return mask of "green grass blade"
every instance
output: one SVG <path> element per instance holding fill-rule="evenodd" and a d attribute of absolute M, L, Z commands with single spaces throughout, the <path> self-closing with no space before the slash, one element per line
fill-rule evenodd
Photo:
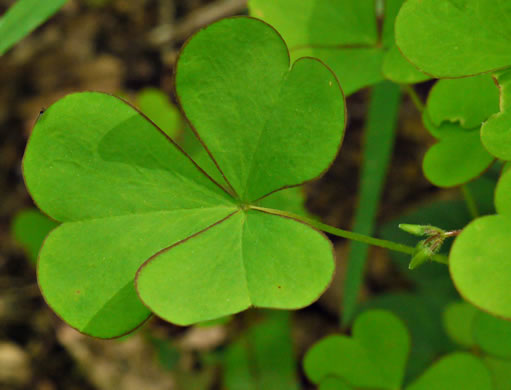
<path fill-rule="evenodd" d="M 393 147 L 401 97 L 401 91 L 398 85 L 388 82 L 384 82 L 373 87 L 366 126 L 361 177 L 359 201 L 355 217 L 353 232 L 369 235 L 373 232 L 375 219 Z M 364 267 L 366 261 L 369 245 L 358 242 L 351 242 L 348 257 L 348 265 L 344 287 L 342 325 L 350 323 L 356 309 L 357 299 L 362 282 Z"/>
<path fill-rule="evenodd" d="M 0 55 L 2 55 L 15 44 L 48 19 L 62 7 L 68 0 L 18 0 L 0 19 Z"/>

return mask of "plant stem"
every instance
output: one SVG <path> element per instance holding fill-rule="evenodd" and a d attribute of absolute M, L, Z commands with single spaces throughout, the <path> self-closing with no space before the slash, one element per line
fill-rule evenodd
<path fill-rule="evenodd" d="M 470 190 L 467 185 L 462 185 L 461 188 L 465 202 L 472 218 L 474 219 L 479 217 L 480 215 L 479 210 L 478 212 L 477 204 Z"/>
<path fill-rule="evenodd" d="M 402 86 L 403 88 L 407 93 L 410 97 L 413 103 L 419 112 L 421 113 L 425 110 L 425 106 L 421 99 L 418 95 L 414 88 L 411 85 L 407 84 L 403 84 Z"/>
<path fill-rule="evenodd" d="M 302 222 L 324 232 L 343 238 L 394 251 L 411 255 L 415 252 L 415 248 L 410 246 L 387 240 L 380 239 L 365 235 L 333 227 L 329 225 L 320 222 L 316 220 L 285 211 L 261 207 L 259 206 L 251 205 L 247 208 L 264 212 L 271 214 L 289 218 Z M 444 264 L 448 264 L 448 258 L 443 255 L 435 255 L 432 259 L 433 261 Z"/>
<path fill-rule="evenodd" d="M 352 230 L 357 233 L 368 235 L 372 235 L 374 230 L 376 216 L 379 208 L 381 196 L 393 149 L 402 94 L 401 89 L 397 84 L 386 81 L 375 85 L 372 89 L 369 104 L 362 147 L 363 160 L 361 166 L 358 200 Z M 343 308 L 341 319 L 343 327 L 348 325 L 354 317 L 363 280 L 366 263 L 369 251 L 369 245 L 361 242 L 350 242 L 348 251 L 346 275 L 344 279 L 342 304 Z"/>

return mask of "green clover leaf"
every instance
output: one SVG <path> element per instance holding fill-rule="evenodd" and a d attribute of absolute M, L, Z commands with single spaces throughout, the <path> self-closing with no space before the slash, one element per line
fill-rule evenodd
<path fill-rule="evenodd" d="M 493 315 L 509 319 L 511 318 L 511 298 L 507 293 L 511 277 L 509 269 L 510 262 L 507 254 L 511 247 L 508 235 L 511 230 L 511 171 L 504 169 L 495 191 L 495 207 L 498 214 L 478 218 L 465 227 L 459 236 L 455 240 L 449 256 L 449 267 L 452 279 L 456 287 L 462 296 L 472 304 Z"/>
<path fill-rule="evenodd" d="M 493 114 L 499 110 L 499 91 L 490 75 L 481 75 L 460 79 L 439 80 L 430 92 L 423 118 L 424 125 L 439 142 L 432 146 L 425 155 L 423 162 L 423 170 L 427 179 L 434 184 L 441 187 L 456 186 L 467 182 L 475 178 L 487 169 L 494 159 L 482 145 L 480 132 L 481 124 Z"/>
<path fill-rule="evenodd" d="M 290 0 L 249 0 L 250 14 L 265 21 L 276 27 L 283 36 L 291 50 L 292 59 L 307 56 L 318 57 L 331 67 L 338 76 L 346 94 L 349 95 L 364 87 L 378 83 L 386 78 L 399 83 L 414 83 L 426 80 L 430 78 L 419 71 L 404 59 L 395 46 L 394 37 L 394 20 L 404 0 L 390 0 L 385 2 L 383 30 L 380 35 L 378 31 L 376 7 L 375 2 L 367 1 L 303 0 L 298 2 Z"/>
<path fill-rule="evenodd" d="M 500 111 L 489 118 L 487 122 L 483 124 L 481 131 L 481 138 L 484 145 L 490 153 L 499 158 L 505 160 L 511 160 L 511 71 L 504 71 L 496 73 L 495 78 L 499 86 L 500 92 Z"/>
<path fill-rule="evenodd" d="M 240 17 L 222 20 L 202 30 L 187 43 L 179 58 L 176 77 L 176 89 L 184 112 L 229 185 L 225 188 L 212 179 L 153 123 L 124 101 L 105 94 L 90 92 L 70 95 L 54 104 L 40 117 L 28 142 L 23 164 L 26 185 L 38 206 L 51 217 L 63 223 L 48 236 L 40 252 L 38 277 L 43 295 L 52 308 L 69 324 L 82 332 L 99 337 L 119 336 L 136 328 L 153 312 L 168 321 L 183 325 L 209 320 L 238 312 L 251 306 L 292 309 L 306 306 L 316 299 L 330 282 L 334 267 L 331 243 L 319 232 L 294 220 L 249 209 L 272 192 L 313 179 L 324 171 L 335 157 L 344 133 L 345 113 L 343 94 L 333 73 L 316 59 L 300 59 L 290 68 L 287 46 L 273 28 L 256 19 Z"/>
<path fill-rule="evenodd" d="M 505 0 L 408 0 L 403 5 L 396 20 L 396 42 L 404 56 L 421 70 L 437 78 L 463 77 L 498 70 L 511 66 L 511 42 L 509 38 L 511 31 L 511 3 Z"/>
<path fill-rule="evenodd" d="M 481 358 L 491 374 L 495 390 L 504 390 L 509 389 L 511 374 L 510 368 L 511 366 L 511 322 L 497 318 L 479 310 L 469 303 L 463 302 L 454 302 L 447 306 L 444 313 L 444 325 L 451 339 L 460 345 L 470 350 Z"/>
<path fill-rule="evenodd" d="M 365 312 L 358 316 L 353 326 L 352 338 L 341 335 L 332 335 L 321 340 L 308 351 L 304 359 L 304 368 L 309 379 L 315 383 L 321 383 L 327 376 L 334 376 L 344 380 L 351 386 L 365 388 L 392 389 L 399 388 L 404 376 L 405 367 L 410 347 L 409 335 L 406 328 L 398 318 L 390 312 L 382 310 L 373 310 Z"/>
<path fill-rule="evenodd" d="M 395 315 L 383 310 L 372 310 L 361 314 L 355 321 L 352 338 L 345 336 L 329 336 L 321 340 L 308 351 L 304 360 L 304 366 L 307 376 L 315 383 L 320 384 L 320 389 L 332 389 L 372 388 L 392 390 L 402 388 L 404 373 L 410 345 L 407 329 Z M 450 389 L 489 390 L 493 388 L 489 371 L 479 359 L 467 353 L 453 353 L 437 361 L 412 383 L 404 388 L 408 390 Z"/>
<path fill-rule="evenodd" d="M 291 317 L 289 312 L 275 311 L 267 314 L 263 320 L 252 326 L 225 350 L 223 382 L 226 389 L 239 389 L 252 390 L 265 389 L 298 390 L 297 371 L 296 359 L 294 355 L 291 333 Z"/>
<path fill-rule="evenodd" d="M 510 263 L 508 254 L 511 250 L 511 243 L 509 239 L 509 233 L 511 229 L 511 217 L 504 215 L 491 215 L 476 219 L 467 226 L 456 239 L 452 247 L 449 258 L 449 267 L 452 279 L 457 289 L 464 298 L 476 306 L 485 310 L 492 314 L 511 319 L 511 298 L 508 292 L 511 280 Z"/>

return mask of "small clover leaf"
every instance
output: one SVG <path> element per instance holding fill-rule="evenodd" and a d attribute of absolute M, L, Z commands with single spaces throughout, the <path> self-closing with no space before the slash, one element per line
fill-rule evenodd
<path fill-rule="evenodd" d="M 438 139 L 438 143 L 434 144 L 426 153 L 423 160 L 423 171 L 425 176 L 430 182 L 439 187 L 451 187 L 463 184 L 480 176 L 491 164 L 494 160 L 493 156 L 489 154 L 483 146 L 481 142 L 479 129 L 467 130 L 463 129 L 455 124 L 447 124 L 433 131 L 439 135 Z"/>
<path fill-rule="evenodd" d="M 435 362 L 426 372 L 410 385 L 406 387 L 406 390 L 456 389 L 475 390 L 493 390 L 492 380 L 490 373 L 481 360 L 474 356 L 467 353 L 452 353 Z"/>
<path fill-rule="evenodd" d="M 493 356 L 507 359 L 511 358 L 511 322 L 492 316 L 479 310 L 473 321 L 473 335 L 475 343 L 485 352 Z"/>
<path fill-rule="evenodd" d="M 354 326 L 352 339 L 345 336 L 329 336 L 320 341 L 307 352 L 304 361 L 305 372 L 314 383 L 320 384 L 320 389 L 341 389 L 362 388 L 395 389 L 401 388 L 409 349 L 409 338 L 407 330 L 398 318 L 389 312 L 378 310 L 366 311 L 356 319 Z M 490 373 L 481 360 L 467 353 L 454 353 L 444 357 L 436 362 L 411 384 L 405 387 L 406 390 L 452 389 L 489 390 L 493 388 Z"/>
<path fill-rule="evenodd" d="M 349 95 L 364 87 L 378 83 L 386 78 L 399 83 L 412 83 L 426 81 L 430 77 L 420 72 L 405 60 L 396 48 L 394 40 L 394 20 L 404 0 L 390 0 L 385 2 L 382 33 L 378 32 L 376 8 L 375 2 L 367 1 L 358 2 L 323 0 L 305 0 L 298 2 L 290 0 L 249 0 L 249 7 L 251 15 L 266 21 L 276 27 L 283 36 L 291 50 L 292 57 L 312 56 L 321 59 L 335 71 L 339 78 L 346 94 Z"/>
<path fill-rule="evenodd" d="M 509 385 L 511 377 L 511 354 L 510 350 L 511 342 L 511 322 L 497 318 L 479 310 L 469 303 L 463 302 L 455 302 L 446 307 L 444 314 L 444 322 L 447 332 L 453 341 L 470 350 L 481 358 L 491 374 L 495 389 L 500 390 L 509 389 Z"/>
<path fill-rule="evenodd" d="M 353 387 L 387 389 L 394 389 L 399 388 L 403 380 L 406 362 L 410 346 L 409 336 L 405 327 L 397 317 L 389 312 L 381 310 L 373 310 L 362 313 L 356 320 L 353 327 L 352 338 L 341 335 L 328 336 L 313 346 L 307 353 L 304 359 L 304 368 L 309 379 L 315 383 L 321 383 L 325 378 L 332 376 L 342 379 Z"/>
<path fill-rule="evenodd" d="M 499 90 L 490 74 L 476 76 L 460 79 L 450 79 L 437 81 L 431 90 L 428 97 L 426 109 L 430 119 L 435 126 L 439 127 L 445 122 L 454 122 L 466 129 L 472 129 L 480 126 L 484 122 L 493 114 L 499 111 Z"/>
<path fill-rule="evenodd" d="M 481 124 L 499 109 L 499 102 L 498 91 L 492 78 L 487 74 L 463 79 L 445 80 L 438 81 L 430 92 L 423 118 L 424 125 L 439 142 L 431 147 L 426 154 L 423 161 L 423 170 L 427 179 L 434 184 L 441 187 L 447 187 L 456 186 L 467 182 L 477 177 L 493 162 L 493 158 L 482 145 L 480 133 Z"/>
<path fill-rule="evenodd" d="M 511 32 L 511 3 L 505 0 L 408 0 L 403 5 L 396 20 L 396 42 L 405 57 L 421 70 L 437 78 L 463 77 L 501 69 L 511 66 L 511 43 L 509 39 Z"/>
<path fill-rule="evenodd" d="M 508 293 L 511 281 L 510 262 L 507 254 L 511 252 L 511 242 L 508 235 L 511 230 L 511 218 L 506 215 L 492 215 L 479 218 L 467 225 L 453 243 L 449 258 L 449 267 L 452 279 L 457 289 L 464 298 L 473 304 L 495 315 L 511 319 L 511 297 Z"/>
<path fill-rule="evenodd" d="M 511 71 L 503 71 L 496 74 L 495 78 L 499 86 L 500 92 L 500 111 L 489 118 L 487 122 L 483 124 L 481 131 L 481 138 L 484 145 L 491 154 L 498 158 L 505 160 L 511 160 L 511 75 Z"/>
<path fill-rule="evenodd" d="M 498 215 L 485 216 L 475 220 L 465 227 L 454 243 L 449 256 L 449 268 L 454 284 L 462 296 L 471 303 L 493 315 L 511 319 L 511 300 L 507 292 L 511 280 L 510 265 L 507 254 L 511 250 L 511 246 L 508 235 L 511 230 L 511 171 L 504 171 L 497 185 L 495 193 L 495 204 Z"/>
<path fill-rule="evenodd" d="M 141 324 L 152 312 L 176 324 L 189 324 L 232 314 L 252 306 L 289 309 L 303 307 L 316 299 L 329 283 L 334 267 L 331 243 L 322 234 L 300 222 L 250 209 L 251 204 L 278 199 L 279 190 L 314 178 L 327 168 L 337 153 L 344 133 L 345 111 L 343 95 L 334 75 L 316 59 L 300 59 L 290 69 L 287 48 L 275 30 L 261 21 L 242 17 L 222 20 L 201 31 L 187 43 L 178 61 L 176 89 L 184 111 L 229 186 L 224 187 L 209 176 L 154 124 L 125 102 L 106 94 L 90 92 L 69 95 L 51 106 L 37 122 L 26 149 L 23 166 L 27 187 L 38 206 L 51 217 L 63 223 L 50 234 L 40 252 L 38 279 L 45 299 L 64 320 L 82 332 L 99 337 L 115 337 L 130 331 Z"/>
<path fill-rule="evenodd" d="M 443 316 L 443 322 L 447 333 L 452 340 L 463 347 L 469 348 L 474 345 L 473 328 L 473 321 L 478 312 L 478 311 L 474 306 L 464 302 L 455 302 L 448 305 L 444 311 Z"/>

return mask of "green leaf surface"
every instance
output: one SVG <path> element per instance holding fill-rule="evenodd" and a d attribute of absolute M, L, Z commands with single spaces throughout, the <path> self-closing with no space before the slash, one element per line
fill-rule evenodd
<path fill-rule="evenodd" d="M 443 320 L 445 328 L 450 338 L 458 344 L 464 347 L 469 348 L 473 346 L 475 342 L 473 335 L 473 321 L 479 311 L 474 306 L 464 302 L 454 302 L 447 306 L 443 314 Z"/>
<path fill-rule="evenodd" d="M 6 52 L 15 44 L 22 39 L 37 27 L 48 19 L 60 9 L 68 0 L 18 0 L 0 19 L 0 56 Z"/>
<path fill-rule="evenodd" d="M 511 34 L 511 3 L 505 0 L 409 0 L 404 3 L 396 20 L 396 42 L 403 54 L 415 65 L 421 70 L 438 78 L 468 76 L 504 68 L 511 65 L 511 42 L 508 38 Z"/>
<path fill-rule="evenodd" d="M 154 88 L 144 88 L 137 96 L 137 104 L 141 111 L 147 116 L 162 130 L 171 138 L 174 139 L 178 136 L 182 126 L 181 116 L 178 109 L 171 102 L 168 96 L 161 90 Z"/>
<path fill-rule="evenodd" d="M 375 86 L 372 92 L 364 137 L 362 168 L 358 204 L 354 222 L 353 231 L 367 235 L 372 235 L 385 179 L 393 149 L 401 98 L 400 87 L 389 82 L 385 82 Z M 342 321 L 344 325 L 350 323 L 353 317 L 362 282 L 369 246 L 359 242 L 351 241 L 348 257 L 348 265 L 344 284 Z"/>
<path fill-rule="evenodd" d="M 426 294 L 416 293 L 387 293 L 373 298 L 361 305 L 361 311 L 374 309 L 387 310 L 396 315 L 406 326 L 411 336 L 410 352 L 406 369 L 405 382 L 407 383 L 422 374 L 433 362 L 440 355 L 452 351 L 454 346 L 449 341 L 445 333 L 440 319 L 441 305 L 433 304 Z"/>
<path fill-rule="evenodd" d="M 376 19 L 374 3 L 367 1 L 358 2 L 346 1 L 341 2 L 333 0 L 318 1 L 308 0 L 299 2 L 288 0 L 269 1 L 265 0 L 249 0 L 249 9 L 252 16 L 262 19 L 275 27 L 281 34 L 291 50 L 298 46 L 311 45 L 369 45 L 378 43 L 378 34 L 376 26 Z"/>
<path fill-rule="evenodd" d="M 248 390 L 271 389 L 294 390 L 298 389 L 296 360 L 294 354 L 291 336 L 291 323 L 289 313 L 276 311 L 268 314 L 267 318 L 253 326 L 238 340 L 231 344 L 226 351 L 224 366 L 224 384 L 226 389 L 233 390 Z"/>
<path fill-rule="evenodd" d="M 288 50 L 276 31 L 256 19 L 231 18 L 212 25 L 198 33 L 184 48 L 180 56 L 176 73 L 176 90 L 185 113 L 237 193 L 245 201 L 253 201 L 270 192 L 282 187 L 296 185 L 313 178 L 322 173 L 335 157 L 343 137 L 345 116 L 343 95 L 334 75 L 318 61 L 313 59 L 300 59 L 290 68 Z M 314 108 L 308 105 L 314 100 Z"/>
<path fill-rule="evenodd" d="M 454 353 L 444 357 L 427 370 L 421 377 L 412 384 L 405 389 L 407 390 L 457 389 L 472 390 L 489 390 L 493 389 L 489 371 L 479 359 L 467 353 Z"/>
<path fill-rule="evenodd" d="M 441 187 L 453 187 L 467 182 L 481 175 L 490 165 L 494 161 L 494 157 L 487 152 L 481 142 L 479 128 L 469 131 L 458 127 L 457 131 L 450 131 L 448 135 L 444 136 L 434 145 L 428 150 L 424 157 L 423 164 L 423 171 L 426 178 L 435 185 Z"/>
<path fill-rule="evenodd" d="M 508 255 L 511 251 L 511 241 L 508 234 L 511 230 L 511 220 L 508 216 L 496 215 L 479 218 L 470 223 L 455 240 L 449 256 L 449 267 L 452 279 L 457 289 L 464 298 L 477 307 L 494 315 L 511 319 L 511 297 L 508 292 L 511 281 L 511 261 Z"/>
<path fill-rule="evenodd" d="M 105 338 L 114 337 L 128 332 L 135 328 L 149 316 L 150 312 L 138 299 L 134 286 L 135 274 L 144 261 L 159 251 L 189 236 L 212 224 L 232 211 L 226 206 L 206 209 L 173 210 L 73 222 L 62 224 L 49 235 L 40 252 L 38 268 L 38 279 L 43 295 L 52 308 L 69 324 L 81 332 L 94 336 Z"/>
<path fill-rule="evenodd" d="M 262 207 L 280 210 L 288 211 L 295 214 L 308 217 L 310 215 L 305 206 L 305 195 L 303 187 L 299 186 L 281 190 L 259 200 L 256 204 Z"/>
<path fill-rule="evenodd" d="M 503 71 L 496 74 L 496 78 L 500 91 L 500 112 L 495 114 L 482 126 L 481 133 L 482 142 L 491 154 L 503 160 L 511 160 L 511 71 Z"/>
<path fill-rule="evenodd" d="M 162 318 L 174 323 L 185 325 L 239 312 L 251 306 L 266 308 L 296 309 L 308 305 L 318 298 L 330 282 L 334 267 L 331 243 L 323 235 L 301 223 L 285 218 L 255 211 L 239 212 L 208 230 L 161 253 L 143 266 L 137 277 L 137 289 L 144 303 Z M 192 281 L 186 275 L 195 275 Z M 173 296 L 174 300 L 167 300 L 167 296 Z M 189 259 L 183 265 L 183 258 Z M 194 254 L 190 259 L 186 254 Z"/>
<path fill-rule="evenodd" d="M 497 358 L 490 356 L 484 356 L 483 361 L 490 371 L 493 381 L 493 390 L 511 390 L 511 361 Z"/>
<path fill-rule="evenodd" d="M 39 251 L 45 238 L 51 230 L 55 228 L 58 224 L 35 209 L 28 209 L 18 213 L 14 219 L 11 226 L 12 233 L 15 239 L 23 246 L 32 262 L 36 263 Z"/>
<path fill-rule="evenodd" d="M 59 221 L 75 221 L 155 212 L 166 210 L 189 209 L 233 204 L 226 193 L 213 183 L 162 133 L 130 106 L 117 98 L 102 93 L 86 92 L 69 95 L 48 108 L 39 119 L 29 140 L 23 162 L 23 168 L 26 185 L 37 205 L 51 217 Z"/>
<path fill-rule="evenodd" d="M 291 49 L 291 55 L 293 59 L 305 56 L 312 56 L 320 59 L 330 66 L 337 75 L 345 93 L 349 95 L 364 87 L 384 81 L 383 73 L 388 74 L 391 80 L 402 83 L 416 81 L 422 81 L 430 77 L 421 74 L 402 58 L 398 51 L 393 52 L 387 65 L 382 73 L 382 67 L 386 51 L 394 46 L 394 20 L 403 0 L 390 0 L 385 2 L 382 33 L 378 31 L 375 2 L 369 1 L 305 0 L 299 2 L 288 0 L 249 0 L 250 14 L 275 26 L 282 35 Z"/>
<path fill-rule="evenodd" d="M 296 49 L 291 52 L 292 59 L 304 57 L 313 57 L 318 58 L 330 67 L 338 77 L 346 97 L 363 88 L 382 82 L 384 78 L 381 70 L 384 54 L 381 49 L 371 47 L 351 48 L 326 48 L 322 47 L 305 47 Z"/>
<path fill-rule="evenodd" d="M 38 276 L 42 291 L 48 302 L 63 319 L 82 332 L 100 337 L 116 337 L 138 326 L 151 313 L 137 296 L 134 282 L 138 270 L 138 295 L 159 316 L 182 325 L 218 318 L 254 306 L 289 309 L 302 307 L 316 300 L 331 280 L 334 264 L 331 244 L 325 237 L 308 226 L 290 219 L 249 210 L 251 205 L 229 195 L 232 191 L 213 181 L 161 130 L 125 102 L 109 95 L 98 93 L 72 94 L 52 105 L 38 120 L 25 152 L 23 167 L 27 188 L 40 208 L 63 224 L 51 233 L 41 251 Z M 326 169 L 342 139 L 345 112 L 342 93 L 333 74 L 316 60 L 300 60 L 290 72 L 286 47 L 272 28 L 260 21 L 248 18 L 233 18 L 223 20 L 201 31 L 189 42 L 180 58 L 178 68 L 178 92 L 187 113 L 210 149 L 246 200 L 255 200 L 285 185 L 309 179 Z"/>
<path fill-rule="evenodd" d="M 342 380 L 338 378 L 333 377 L 329 377 L 320 382 L 318 390 L 353 390 L 353 387 L 352 387 L 347 384 Z"/>
<path fill-rule="evenodd" d="M 461 79 L 443 80 L 438 81 L 430 91 L 427 102 L 427 111 L 431 120 L 436 126 L 440 126 L 444 121 L 457 122 L 464 128 L 469 129 L 477 128 L 493 114 L 499 111 L 499 91 L 494 81 L 490 75 L 480 75 Z"/>
<path fill-rule="evenodd" d="M 344 380 L 353 387 L 388 389 L 400 388 L 403 379 L 409 348 L 409 337 L 406 329 L 400 320 L 389 312 L 378 310 L 364 312 L 355 321 L 351 338 L 344 336 L 328 336 L 313 346 L 307 353 L 304 360 L 304 368 L 309 379 L 315 383 L 319 383 L 329 376 L 334 376 Z"/>
<path fill-rule="evenodd" d="M 479 347 L 487 353 L 494 356 L 504 358 L 511 358 L 511 322 L 492 316 L 484 312 L 478 312 L 474 319 L 473 326 L 473 337 Z"/>
<path fill-rule="evenodd" d="M 429 80 L 431 77 L 421 72 L 407 61 L 403 56 L 395 44 L 393 44 L 385 53 L 382 66 L 382 71 L 385 78 L 397 83 L 412 84 L 423 82 Z"/>
<path fill-rule="evenodd" d="M 508 169 L 503 172 L 501 177 L 498 182 L 495 192 L 495 206 L 499 214 L 511 216 L 511 170 Z"/>

